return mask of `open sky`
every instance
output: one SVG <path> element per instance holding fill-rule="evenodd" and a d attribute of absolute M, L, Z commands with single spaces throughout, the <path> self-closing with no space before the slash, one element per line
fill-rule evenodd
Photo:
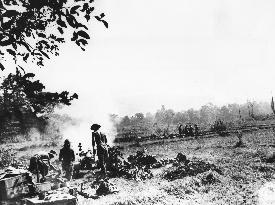
<path fill-rule="evenodd" d="M 154 112 L 163 105 L 178 111 L 194 108 L 196 109 L 209 102 L 219 105 L 236 102 L 243 103 L 247 100 L 270 101 L 271 96 L 275 91 L 275 1 L 269 0 L 172 0 L 98 0 L 96 9 L 105 13 L 110 29 L 105 29 L 103 25 L 97 22 L 93 23 L 90 28 L 92 38 L 86 52 L 82 51 L 70 42 L 62 47 L 60 56 L 47 62 L 45 68 L 38 72 L 38 76 L 52 90 L 67 90 L 79 93 L 80 98 L 69 110 L 77 115 L 90 115 L 89 111 L 94 112 L 109 112 L 118 114 L 122 116 L 128 114 L 132 115 L 137 112 Z"/>

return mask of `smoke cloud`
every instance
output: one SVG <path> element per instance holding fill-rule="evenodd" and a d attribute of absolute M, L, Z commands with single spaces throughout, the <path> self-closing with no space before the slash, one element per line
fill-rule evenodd
<path fill-rule="evenodd" d="M 109 146 L 113 144 L 116 134 L 116 130 L 112 121 L 109 115 L 115 113 L 116 109 L 113 105 L 111 97 L 105 92 L 102 92 L 93 96 L 89 95 L 79 95 L 79 99 L 74 102 L 71 106 L 65 107 L 61 110 L 59 112 L 67 114 L 75 120 L 75 125 L 70 125 L 62 130 L 63 139 L 69 139 L 74 149 L 78 149 L 78 144 L 82 143 L 84 150 L 91 149 L 92 147 L 92 132 L 90 128 L 92 124 L 96 123 L 101 125 L 100 132 L 106 134 Z"/>

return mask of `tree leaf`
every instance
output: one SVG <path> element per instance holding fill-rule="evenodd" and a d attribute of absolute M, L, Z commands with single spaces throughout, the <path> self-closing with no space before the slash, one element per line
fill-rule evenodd
<path fill-rule="evenodd" d="M 33 73 L 28 73 L 24 75 L 23 78 L 31 78 L 35 77 L 35 74 Z"/>
<path fill-rule="evenodd" d="M 83 12 L 89 8 L 89 4 L 88 3 L 84 3 L 83 7 L 81 11 Z"/>
<path fill-rule="evenodd" d="M 49 43 L 45 40 L 38 41 L 40 42 L 38 43 L 43 44 L 47 47 L 45 48 L 50 48 L 50 47 Z"/>
<path fill-rule="evenodd" d="M 67 26 L 65 22 L 59 18 L 57 21 L 57 24 L 62 27 L 65 28 L 67 28 Z"/>
<path fill-rule="evenodd" d="M 73 6 L 70 11 L 71 14 L 76 14 L 77 13 L 76 10 L 82 6 L 78 5 L 77 6 Z"/>
<path fill-rule="evenodd" d="M 50 59 L 50 58 L 47 53 L 44 52 L 40 50 L 40 51 L 43 55 L 49 59 Z"/>
<path fill-rule="evenodd" d="M 76 21 L 75 17 L 69 14 L 66 16 L 66 18 L 68 23 L 71 27 L 76 28 Z"/>
<path fill-rule="evenodd" d="M 25 70 L 19 65 L 18 66 L 25 74 Z"/>
<path fill-rule="evenodd" d="M 103 23 L 106 28 L 108 28 L 108 23 L 104 20 L 102 19 L 105 15 L 101 16 L 94 16 L 97 20 Z M 101 15 L 102 15 L 102 14 L 101 13 Z"/>
<path fill-rule="evenodd" d="M 17 50 L 17 44 L 16 43 L 12 43 L 12 47 L 16 50 Z"/>
<path fill-rule="evenodd" d="M 59 32 L 62 34 L 64 33 L 63 29 L 60 27 L 58 27 Z"/>
<path fill-rule="evenodd" d="M 6 51 L 10 54 L 14 56 L 16 56 L 16 52 L 14 50 L 10 49 L 6 49 Z"/>
<path fill-rule="evenodd" d="M 73 34 L 73 38 L 72 36 L 71 41 L 73 41 L 77 40 L 78 36 L 78 35 L 75 31 Z"/>
<path fill-rule="evenodd" d="M 23 58 L 24 61 L 26 62 L 29 57 L 29 53 L 27 53 Z"/>
<path fill-rule="evenodd" d="M 86 29 L 87 30 L 88 30 L 87 26 L 84 25 L 80 23 L 77 23 L 76 26 L 77 28 L 82 27 Z"/>
<path fill-rule="evenodd" d="M 38 54 L 37 52 L 32 55 L 35 55 L 41 56 L 43 55 L 39 52 Z"/>
<path fill-rule="evenodd" d="M 82 37 L 88 39 L 90 39 L 90 37 L 85 31 L 81 30 L 82 31 L 78 31 L 77 34 Z"/>
<path fill-rule="evenodd" d="M 106 20 L 101 20 L 101 21 L 104 25 L 107 29 L 108 27 L 108 22 L 104 21 Z"/>
<path fill-rule="evenodd" d="M 0 46 L 6 46 L 11 45 L 13 41 L 11 39 L 7 39 L 9 40 L 0 41 Z"/>
<path fill-rule="evenodd" d="M 89 21 L 91 17 L 89 16 L 91 15 L 87 14 L 83 17 L 85 17 L 87 21 Z"/>
<path fill-rule="evenodd" d="M 0 64 L 0 68 L 2 71 L 6 69 L 5 68 L 2 64 L 1 62 Z"/>
<path fill-rule="evenodd" d="M 78 42 L 82 43 L 84 46 L 88 44 L 88 42 L 84 39 L 79 39 Z"/>
<path fill-rule="evenodd" d="M 42 38 L 46 38 L 46 35 L 43 33 L 38 33 L 37 35 Z"/>
<path fill-rule="evenodd" d="M 65 41 L 65 39 L 63 38 L 57 38 L 56 41 L 60 43 L 64 43 Z"/>
<path fill-rule="evenodd" d="M 87 11 L 88 15 L 89 14 L 94 11 L 95 8 L 94 7 L 90 7 Z"/>
<path fill-rule="evenodd" d="M 30 46 L 25 42 L 21 41 L 16 42 L 20 45 L 23 45 L 30 53 L 31 51 Z"/>
<path fill-rule="evenodd" d="M 78 99 L 78 96 L 75 92 L 71 97 L 71 99 Z"/>
<path fill-rule="evenodd" d="M 95 16 L 95 18 L 99 21 L 101 21 L 101 18 L 99 16 Z"/>
<path fill-rule="evenodd" d="M 87 45 L 89 43 L 84 39 L 80 39 L 76 41 L 76 43 L 84 52 L 85 50 L 85 48 L 83 46 Z"/>

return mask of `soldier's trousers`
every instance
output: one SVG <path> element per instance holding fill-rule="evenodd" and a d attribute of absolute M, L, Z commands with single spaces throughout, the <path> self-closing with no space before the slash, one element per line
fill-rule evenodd
<path fill-rule="evenodd" d="M 65 171 L 65 178 L 70 181 L 72 179 L 73 173 L 73 164 L 71 163 L 67 164 L 63 163 L 65 164 L 62 164 L 62 169 L 64 173 Z"/>
<path fill-rule="evenodd" d="M 106 174 L 106 170 L 108 155 L 108 150 L 103 149 L 99 148 L 97 151 L 98 159 L 99 163 L 99 167 L 103 173 L 104 174 Z"/>

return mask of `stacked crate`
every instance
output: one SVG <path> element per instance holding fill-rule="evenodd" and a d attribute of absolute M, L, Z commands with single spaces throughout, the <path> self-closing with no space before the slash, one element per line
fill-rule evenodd
<path fill-rule="evenodd" d="M 18 175 L 10 174 L 6 174 L 0 181 L 0 201 L 16 198 L 24 195 L 28 193 L 27 177 L 28 177 L 27 173 L 23 173 Z"/>

